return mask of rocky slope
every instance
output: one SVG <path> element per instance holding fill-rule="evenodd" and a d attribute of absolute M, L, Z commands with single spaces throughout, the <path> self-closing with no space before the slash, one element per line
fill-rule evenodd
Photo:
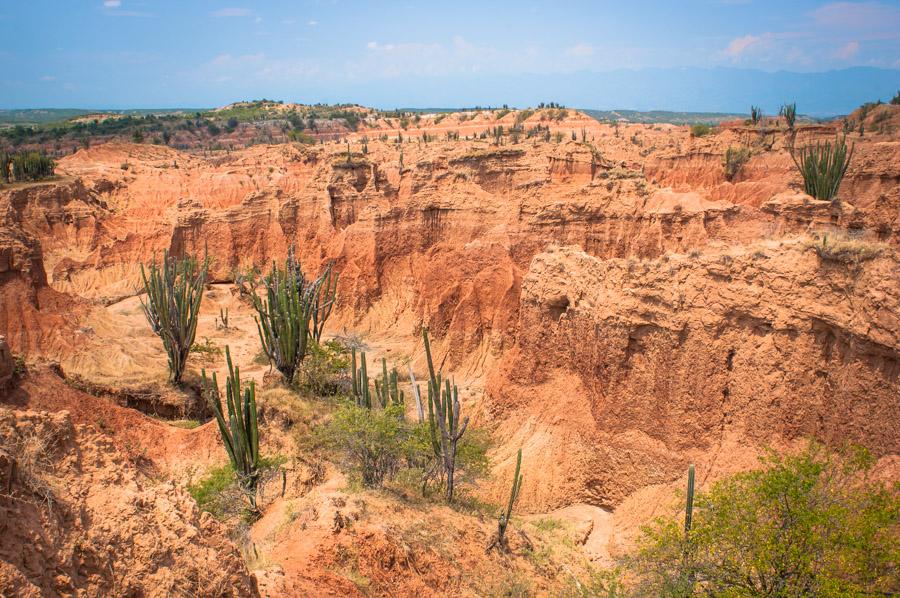
<path fill-rule="evenodd" d="M 73 423 L 67 412 L 12 411 L 0 408 L 0 482 L 5 491 L 0 497 L 2 544 L 0 548 L 0 587 L 4 594 L 20 596 L 69 595 L 132 595 L 163 596 L 178 595 L 257 596 L 255 579 L 250 575 L 240 555 L 225 537 L 222 527 L 207 514 L 200 512 L 190 495 L 170 482 L 158 482 L 145 475 L 98 430 Z"/>

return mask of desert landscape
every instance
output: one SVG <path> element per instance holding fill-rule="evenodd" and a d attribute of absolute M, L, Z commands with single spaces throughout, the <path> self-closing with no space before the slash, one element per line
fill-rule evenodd
<path fill-rule="evenodd" d="M 33 39 L 48 47 L 22 62 L 23 33 L 11 30 L 0 50 L 11 71 L 0 79 L 0 235 L 0 596 L 505 597 L 890 596 L 900 592 L 900 95 L 863 95 L 900 81 L 899 10 L 877 2 L 809 3 L 769 10 L 792 27 L 776 33 L 722 26 L 715 52 L 702 32 L 665 40 L 658 31 L 682 22 L 662 3 L 637 26 L 625 7 L 548 13 L 519 6 L 501 22 L 535 38 L 528 46 L 489 46 L 455 34 L 448 42 L 384 42 L 397 23 L 375 9 L 324 42 L 334 6 L 303 16 L 273 2 L 254 7 L 170 7 L 172 19 L 152 3 L 105 0 L 91 10 L 104 23 L 122 23 L 110 38 L 92 40 L 74 8 L 60 8 Z M 644 50 L 588 42 L 582 22 L 631 34 Z M 541 29 L 566 39 L 561 68 L 544 61 Z M 721 11 L 743 27 L 741 2 L 685 10 L 694 20 Z M 423 10 L 398 18 L 404 29 L 428 38 Z M 247 89 L 287 90 L 297 99 L 239 99 Z M 23 20 L 17 8 L 0 10 L 0 31 Z M 679 52 L 709 55 L 708 63 L 679 65 Z M 612 81 L 585 96 L 570 82 Z M 669 55 L 633 66 L 658 44 Z M 495 7 L 475 6 L 484 22 L 496 21 Z M 660 89 L 645 105 L 645 77 Z M 447 31 L 462 26 L 445 14 Z"/>
<path fill-rule="evenodd" d="M 882 104 L 849 115 L 851 131 L 868 124 L 872 134 L 846 136 L 854 151 L 836 200 L 807 196 L 791 148 L 834 140 L 843 123 L 787 125 L 784 118 L 726 123 L 712 128 L 598 122 L 573 109 L 553 108 L 422 115 L 404 125 L 364 108 L 357 128 L 326 141 L 342 123 L 331 122 L 319 143 L 252 144 L 227 150 L 194 151 L 114 139 L 62 156 L 51 179 L 11 183 L 2 190 L 2 292 L 4 530 L 2 584 L 11 594 L 373 595 L 499 595 L 515 583 L 547 596 L 583 588 L 634 550 L 641 526 L 657 517 L 678 515 L 689 463 L 696 468 L 698 490 L 756 465 L 766 450 L 799 451 L 812 439 L 834 448 L 850 442 L 870 450 L 877 479 L 900 480 L 898 217 L 900 213 L 900 105 Z M 405 420 L 417 421 L 412 379 L 430 385 L 421 330 L 429 332 L 434 364 L 452 377 L 483 463 L 466 462 L 457 499 L 449 507 L 435 488 L 419 493 L 414 466 L 362 485 L 352 459 L 313 441 L 352 390 L 347 351 L 366 353 L 375 380 L 381 359 L 396 372 Z M 268 363 L 257 328 L 253 269 L 281 268 L 290 250 L 310 277 L 330 264 L 337 278 L 332 309 L 321 336 L 289 381 Z M 258 516 L 248 519 L 238 494 L 209 481 L 228 463 L 199 370 L 226 375 L 224 348 L 255 391 L 260 451 L 270 465 L 257 491 Z M 145 318 L 141 267 L 165 254 L 209 256 L 194 343 L 181 384 L 171 385 L 165 350 Z M 504 554 L 486 552 L 521 449 L 524 476 Z M 749 151 L 732 174 L 723 156 L 736 146 Z"/>

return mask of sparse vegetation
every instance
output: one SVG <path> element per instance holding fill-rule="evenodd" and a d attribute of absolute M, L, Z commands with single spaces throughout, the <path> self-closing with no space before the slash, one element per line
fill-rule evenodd
<path fill-rule="evenodd" d="M 785 103 L 780 110 L 780 115 L 784 117 L 789 130 L 793 131 L 795 126 L 796 117 L 797 113 L 796 108 L 796 103 L 794 102 L 789 104 Z"/>
<path fill-rule="evenodd" d="M 208 256 L 200 263 L 195 256 L 187 256 L 178 261 L 166 251 L 160 265 L 154 259 L 149 265 L 149 272 L 141 264 L 141 275 L 147 299 L 141 298 L 142 308 L 153 332 L 160 337 L 167 355 L 171 382 L 180 383 L 190 351 L 195 339 L 201 302 L 206 281 L 209 262 Z"/>
<path fill-rule="evenodd" d="M 837 199 L 837 194 L 842 180 L 851 161 L 854 149 L 852 144 L 848 150 L 845 138 L 836 138 L 834 144 L 827 142 L 823 144 L 808 145 L 798 150 L 791 150 L 791 156 L 804 181 L 804 190 L 809 195 L 823 201 L 833 201 Z"/>
<path fill-rule="evenodd" d="M 489 550 L 495 546 L 500 550 L 504 552 L 509 550 L 508 542 L 506 538 L 506 531 L 511 519 L 513 508 L 519 496 L 523 479 L 523 475 L 520 473 L 522 456 L 522 451 L 520 447 L 517 454 L 517 460 L 512 485 L 508 502 L 505 511 L 500 514 L 498 520 L 498 529 L 496 538 L 487 549 Z"/>
<path fill-rule="evenodd" d="M 707 124 L 699 123 L 691 126 L 690 131 L 692 137 L 703 137 L 713 133 L 713 128 Z"/>
<path fill-rule="evenodd" d="M 849 264 L 862 262 L 876 257 L 887 249 L 886 244 L 851 237 L 843 234 L 833 234 L 823 233 L 815 235 L 811 241 L 806 244 L 807 247 L 813 249 L 820 259 L 830 261 Z"/>
<path fill-rule="evenodd" d="M 0 152 L 0 183 L 35 181 L 54 176 L 55 164 L 52 159 L 36 151 L 30 152 L 21 152 L 10 154 L 6 152 Z"/>
<path fill-rule="evenodd" d="M 750 148 L 743 146 L 731 146 L 726 149 L 723 162 L 725 178 L 732 182 L 750 158 L 751 154 Z"/>
<path fill-rule="evenodd" d="M 248 388 L 242 389 L 239 368 L 233 367 L 229 347 L 225 351 L 228 371 L 225 388 L 225 400 L 227 411 L 227 423 L 225 418 L 216 373 L 213 372 L 211 381 L 207 379 L 205 369 L 202 373 L 202 384 L 205 395 L 213 411 L 222 441 L 239 484 L 245 493 L 253 513 L 258 514 L 256 495 L 260 464 L 258 420 L 256 402 L 255 382 L 251 381 Z"/>
<path fill-rule="evenodd" d="M 691 596 L 696 595 L 742 596 L 835 596 L 892 595 L 900 590 L 900 577 L 897 570 L 897 535 L 900 530 L 900 496 L 896 490 L 868 476 L 874 461 L 864 450 L 852 450 L 840 455 L 829 455 L 823 447 L 814 445 L 796 456 L 767 455 L 759 470 L 739 474 L 715 483 L 708 492 L 697 494 L 693 523 L 687 530 L 674 518 L 660 519 L 646 528 L 636 556 L 630 562 L 639 579 L 637 595 Z"/>

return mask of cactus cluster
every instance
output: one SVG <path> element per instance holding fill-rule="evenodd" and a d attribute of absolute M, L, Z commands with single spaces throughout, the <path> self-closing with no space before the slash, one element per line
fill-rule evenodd
<path fill-rule="evenodd" d="M 256 501 L 256 490 L 259 479 L 260 462 L 258 421 L 255 390 L 255 383 L 251 381 L 248 388 L 241 389 L 240 371 L 238 367 L 233 366 L 229 349 L 227 345 L 225 349 L 228 372 L 225 388 L 225 400 L 227 412 L 223 409 L 217 378 L 214 371 L 211 381 L 207 378 L 205 370 L 202 370 L 202 383 L 205 394 L 216 419 L 222 441 L 238 479 L 239 484 L 246 494 L 253 512 L 258 513 Z"/>
<path fill-rule="evenodd" d="M 262 283 L 266 291 L 264 299 L 253 293 L 250 298 L 257 313 L 255 317 L 263 351 L 288 383 L 292 382 L 296 371 L 306 355 L 309 338 L 321 333 L 330 312 L 335 296 L 336 276 L 332 277 L 331 266 L 327 267 L 325 272 L 316 279 L 307 280 L 294 256 L 293 248 L 290 248 L 285 266 L 282 270 L 273 262 L 270 274 L 263 279 Z"/>
<path fill-rule="evenodd" d="M 53 160 L 39 152 L 33 151 L 31 152 L 20 152 L 12 154 L 5 152 L 0 153 L 0 180 L 7 183 L 13 181 L 34 181 L 54 175 L 55 164 Z"/>
<path fill-rule="evenodd" d="M 789 130 L 793 131 L 794 130 L 797 112 L 796 106 L 796 102 L 791 103 L 783 105 L 780 110 L 780 115 L 784 117 Z"/>
<path fill-rule="evenodd" d="M 454 494 L 454 477 L 458 444 L 467 429 L 469 421 L 468 416 L 461 420 L 460 407 L 457 387 L 448 379 L 442 379 L 441 373 L 434 368 L 427 328 L 422 331 L 429 372 L 428 389 L 428 419 L 432 446 L 435 456 L 443 466 L 446 482 L 446 501 L 452 503 Z"/>
<path fill-rule="evenodd" d="M 389 372 L 387 366 L 386 359 L 382 358 L 382 377 L 374 379 L 374 395 L 370 387 L 365 352 L 360 352 L 360 367 L 357 369 L 357 353 L 355 347 L 351 351 L 352 385 L 352 395 L 357 406 L 371 409 L 375 406 L 380 406 L 383 410 L 390 405 L 403 406 L 405 402 L 405 393 L 399 389 L 399 377 L 396 368 Z"/>
<path fill-rule="evenodd" d="M 791 156 L 804 181 L 804 189 L 807 194 L 819 200 L 828 201 L 834 201 L 853 154 L 854 146 L 848 147 L 844 138 L 838 136 L 833 145 L 830 141 L 823 144 L 808 145 L 798 150 L 791 149 Z"/>
<path fill-rule="evenodd" d="M 141 305 L 153 332 L 161 338 L 167 355 L 170 377 L 173 383 L 180 383 L 190 350 L 195 339 L 199 315 L 199 310 L 206 282 L 209 260 L 206 256 L 201 264 L 194 256 L 187 256 L 180 260 L 170 257 L 167 250 L 160 265 L 154 258 L 149 265 L 149 272 L 141 264 L 141 275 L 147 300 L 141 299 Z"/>

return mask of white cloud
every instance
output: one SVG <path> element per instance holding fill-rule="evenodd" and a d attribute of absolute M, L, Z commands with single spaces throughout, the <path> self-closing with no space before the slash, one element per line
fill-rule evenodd
<path fill-rule="evenodd" d="M 579 43 L 575 45 L 566 49 L 566 54 L 570 56 L 582 58 L 593 56 L 595 52 L 594 47 L 590 45 L 582 43 Z"/>
<path fill-rule="evenodd" d="M 45 75 L 39 78 L 43 82 L 52 82 L 56 81 L 56 77 L 54 76 L 49 75 Z"/>
<path fill-rule="evenodd" d="M 319 23 L 319 22 L 315 20 L 311 20 L 306 24 L 311 27 L 316 27 Z"/>
<path fill-rule="evenodd" d="M 838 49 L 834 54 L 835 57 L 844 60 L 848 60 L 856 56 L 860 49 L 860 44 L 856 41 L 850 41 Z"/>
<path fill-rule="evenodd" d="M 245 8 L 235 8 L 224 8 L 213 12 L 212 15 L 217 18 L 240 17 L 248 17 L 252 15 L 252 10 Z"/>
<path fill-rule="evenodd" d="M 116 8 L 120 7 L 122 3 L 121 0 L 104 0 L 103 5 L 107 8 Z"/>
<path fill-rule="evenodd" d="M 762 37 L 748 34 L 744 36 L 733 39 L 725 49 L 723 50 L 724 54 L 736 60 L 755 47 L 759 46 L 762 42 Z"/>

